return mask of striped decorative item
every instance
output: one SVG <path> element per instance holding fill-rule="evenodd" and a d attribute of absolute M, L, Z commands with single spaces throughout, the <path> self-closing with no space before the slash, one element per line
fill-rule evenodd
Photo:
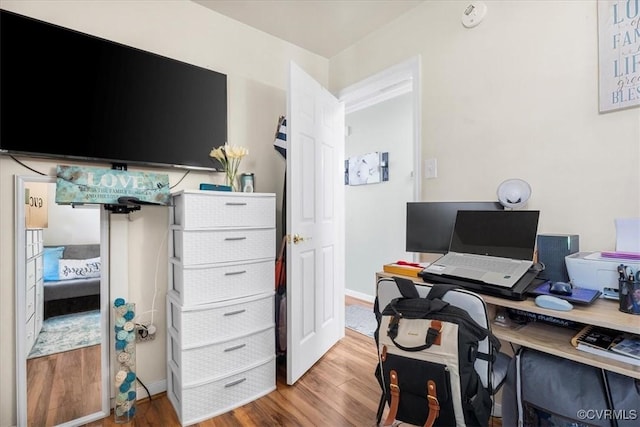
<path fill-rule="evenodd" d="M 274 144 L 274 148 L 286 159 L 287 139 L 286 133 L 287 125 L 287 121 L 285 116 L 280 116 L 278 120 L 278 124 L 275 136 Z"/>

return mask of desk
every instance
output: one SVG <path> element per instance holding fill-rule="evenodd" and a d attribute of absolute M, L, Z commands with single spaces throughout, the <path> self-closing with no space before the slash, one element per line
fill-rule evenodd
<path fill-rule="evenodd" d="M 538 322 L 534 322 L 515 328 L 510 328 L 495 324 L 492 320 L 492 333 L 501 340 L 585 364 L 622 374 L 633 378 L 640 379 L 640 367 L 608 358 L 595 355 L 575 349 L 571 344 L 570 339 L 578 332 L 571 329 Z M 640 333 L 640 317 L 618 311 L 618 302 L 604 299 L 599 299 L 589 306 L 576 305 L 572 311 L 558 311 L 541 308 L 536 305 L 532 298 L 522 301 L 514 301 L 478 293 L 485 301 L 489 310 L 490 319 L 495 318 L 495 310 L 502 307 L 516 309 L 538 314 L 542 314 L 585 324 L 590 324 L 631 333 Z M 421 278 L 403 276 L 417 284 L 426 284 Z M 376 280 L 382 277 L 392 277 L 396 275 L 383 272 L 377 272 Z"/>

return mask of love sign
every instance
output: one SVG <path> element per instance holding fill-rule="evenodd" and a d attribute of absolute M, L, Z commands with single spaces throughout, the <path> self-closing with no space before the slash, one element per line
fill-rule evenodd
<path fill-rule="evenodd" d="M 73 166 L 64 166 L 58 165 L 56 173 L 56 203 L 61 204 L 83 203 L 92 204 L 118 204 L 118 199 L 122 197 L 133 197 L 143 202 L 165 205 L 169 203 L 169 182 L 168 175 L 146 172 L 137 172 L 100 168 Z"/>

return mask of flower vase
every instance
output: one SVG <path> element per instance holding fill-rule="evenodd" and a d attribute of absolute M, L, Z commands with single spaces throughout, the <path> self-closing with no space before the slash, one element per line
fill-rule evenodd
<path fill-rule="evenodd" d="M 116 424 L 128 423 L 132 421 L 136 411 L 136 364 L 135 360 L 136 354 L 135 307 L 135 303 L 126 303 L 123 298 L 115 298 L 113 307 L 114 311 L 115 353 L 116 360 L 115 373 L 115 400 L 114 415 Z"/>
<path fill-rule="evenodd" d="M 237 182 L 236 178 L 236 174 L 230 171 L 226 171 L 225 176 L 225 185 L 229 186 L 231 189 L 231 191 L 237 191 L 236 182 Z"/>

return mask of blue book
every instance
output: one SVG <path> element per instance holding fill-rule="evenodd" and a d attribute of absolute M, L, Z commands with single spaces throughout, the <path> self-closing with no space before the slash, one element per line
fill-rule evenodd
<path fill-rule="evenodd" d="M 640 336 L 631 334 L 624 334 L 621 340 L 611 347 L 610 350 L 633 358 L 640 360 Z"/>
<path fill-rule="evenodd" d="M 199 187 L 200 190 L 215 191 L 231 191 L 231 186 L 213 184 L 207 183 L 201 183 Z"/>
<path fill-rule="evenodd" d="M 554 294 L 549 291 L 551 282 L 547 281 L 530 291 L 529 293 L 535 296 L 542 295 L 550 295 L 567 300 L 568 301 L 575 304 L 580 304 L 587 305 L 592 303 L 599 298 L 602 293 L 598 290 L 574 287 L 572 289 L 572 295 L 565 296 L 563 295 Z"/>

